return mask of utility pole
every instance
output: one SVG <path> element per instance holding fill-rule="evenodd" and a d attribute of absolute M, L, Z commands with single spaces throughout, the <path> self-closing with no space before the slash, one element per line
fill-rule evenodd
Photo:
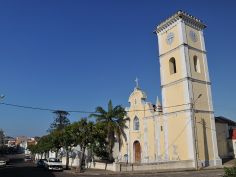
<path fill-rule="evenodd" d="M 0 129 L 0 146 L 3 146 L 5 142 L 5 140 L 4 131 Z M 0 95 L 0 102 L 5 96 L 4 95 Z"/>
<path fill-rule="evenodd" d="M 198 164 L 198 149 L 197 134 L 197 128 L 195 112 L 195 105 L 197 101 L 202 95 L 203 94 L 199 94 L 197 98 L 194 100 L 192 99 L 191 107 L 192 113 L 192 117 L 193 133 L 194 142 L 195 154 L 195 159 L 194 157 L 195 165 L 195 169 L 197 170 L 199 169 Z"/>

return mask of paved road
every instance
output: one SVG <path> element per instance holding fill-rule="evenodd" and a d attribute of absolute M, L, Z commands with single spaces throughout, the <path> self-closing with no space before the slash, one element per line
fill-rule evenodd
<path fill-rule="evenodd" d="M 93 171 L 89 170 L 82 174 L 75 174 L 67 171 L 61 172 L 53 172 L 47 171 L 41 168 L 36 168 L 34 164 L 32 163 L 25 163 L 22 158 L 16 158 L 16 157 L 11 160 L 11 164 L 5 168 L 0 168 L 0 177 L 76 177 L 76 176 L 80 177 L 101 176 L 99 177 L 106 176 L 123 177 L 123 176 L 144 177 L 222 177 L 223 175 L 223 170 L 207 170 L 203 171 L 185 172 L 173 172 L 167 173 L 137 174 L 138 173 L 132 174 L 127 173 L 123 174 L 116 174 L 108 175 L 101 171 Z"/>
<path fill-rule="evenodd" d="M 177 172 L 161 173 L 147 174 L 143 174 L 137 175 L 139 174 L 133 174 L 129 176 L 140 177 L 222 177 L 224 173 L 223 172 L 222 170 L 216 170 L 212 171 L 212 170 L 210 171 L 205 171 L 195 172 L 197 171 L 193 172 L 192 171 L 190 172 Z"/>
<path fill-rule="evenodd" d="M 149 172 L 145 174 L 143 173 L 140 174 L 136 173 L 126 173 L 109 175 L 111 176 L 122 177 L 126 176 L 135 177 L 222 177 L 224 173 L 222 169 L 218 169 L 220 170 L 213 170 L 195 171 L 177 172 L 170 172 L 160 173 Z M 90 173 L 92 177 L 96 175 L 99 176 L 108 176 L 106 175 L 99 175 L 99 173 L 92 173 L 89 171 L 85 172 L 85 174 L 89 176 Z M 83 173 L 82 175 L 79 176 L 83 176 Z"/>

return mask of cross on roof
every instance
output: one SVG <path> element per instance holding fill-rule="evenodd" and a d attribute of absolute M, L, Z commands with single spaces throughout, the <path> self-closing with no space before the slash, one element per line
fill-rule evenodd
<path fill-rule="evenodd" d="M 136 88 L 140 88 L 139 87 L 138 81 L 139 81 L 137 77 L 136 78 L 135 80 L 136 84 Z"/>

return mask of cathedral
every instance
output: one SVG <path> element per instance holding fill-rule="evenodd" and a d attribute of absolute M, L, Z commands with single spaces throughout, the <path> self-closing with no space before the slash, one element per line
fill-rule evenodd
<path fill-rule="evenodd" d="M 128 128 L 125 130 L 127 138 L 122 145 L 120 152 L 120 161 L 130 164 L 169 164 L 169 168 L 199 168 L 209 166 L 217 166 L 222 164 L 221 160 L 218 155 L 214 114 L 211 91 L 211 84 L 209 76 L 206 52 L 203 31 L 207 27 L 199 19 L 183 11 L 179 11 L 159 24 L 155 30 L 158 40 L 160 69 L 162 102 L 162 106 L 159 100 L 154 104 L 147 102 L 147 98 L 146 93 L 138 86 L 138 81 L 128 100 L 131 105 L 125 109 L 130 120 L 126 123 Z"/>

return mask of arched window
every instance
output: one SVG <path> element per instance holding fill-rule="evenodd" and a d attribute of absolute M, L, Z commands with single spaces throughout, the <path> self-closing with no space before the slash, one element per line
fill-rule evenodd
<path fill-rule="evenodd" d="M 176 67 L 176 61 L 174 57 L 172 57 L 169 61 L 170 74 L 175 74 L 177 72 Z"/>
<path fill-rule="evenodd" d="M 199 60 L 196 55 L 193 57 L 194 67 L 195 72 L 201 73 L 200 72 L 200 65 Z"/>
<path fill-rule="evenodd" d="M 134 130 L 139 130 L 139 121 L 138 117 L 135 117 L 133 121 L 133 126 Z"/>

